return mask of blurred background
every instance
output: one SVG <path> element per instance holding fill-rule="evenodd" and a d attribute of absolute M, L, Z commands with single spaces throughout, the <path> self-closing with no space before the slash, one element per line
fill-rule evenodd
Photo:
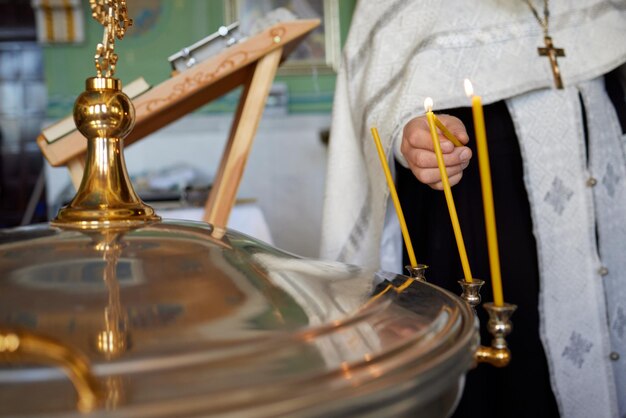
<path fill-rule="evenodd" d="M 221 26 L 241 21 L 241 30 L 249 31 L 270 11 L 282 6 L 301 18 L 319 18 L 323 23 L 282 66 L 270 93 L 241 185 L 231 227 L 256 236 L 282 249 L 307 257 L 317 257 L 326 164 L 326 150 L 337 66 L 356 0 L 130 0 L 127 5 L 134 23 L 123 40 L 115 43 L 119 59 L 116 75 L 126 85 L 141 77 L 152 87 L 172 76 L 173 68 L 167 58 L 215 32 Z M 85 79 L 96 75 L 93 60 L 96 44 L 102 40 L 102 27 L 92 19 L 88 0 L 0 0 L 0 229 L 46 221 L 55 216 L 59 208 L 70 200 L 75 191 L 66 168 L 49 166 L 36 143 L 36 137 L 45 129 L 71 114 L 74 99 L 83 91 Z M 204 106 L 127 148 L 126 159 L 128 170 L 141 197 L 155 206 L 162 217 L 198 217 L 221 158 L 239 95 L 238 89 Z"/>

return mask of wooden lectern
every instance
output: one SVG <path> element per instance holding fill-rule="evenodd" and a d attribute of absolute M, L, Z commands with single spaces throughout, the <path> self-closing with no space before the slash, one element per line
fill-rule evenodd
<path fill-rule="evenodd" d="M 314 19 L 280 22 L 251 37 L 224 50 L 220 53 L 164 81 L 133 100 L 136 113 L 136 122 L 133 130 L 125 140 L 127 146 L 152 133 L 192 111 L 238 87 L 244 86 L 216 177 L 205 206 L 203 220 L 217 226 L 225 227 L 236 198 L 238 189 L 252 144 L 271 86 L 279 66 L 308 33 L 320 25 L 320 20 Z M 73 184 L 77 189 L 81 182 L 85 163 L 86 140 L 79 131 L 75 130 L 65 136 L 51 142 L 42 134 L 38 136 L 37 142 L 45 157 L 52 166 L 65 166 L 69 169 Z"/>

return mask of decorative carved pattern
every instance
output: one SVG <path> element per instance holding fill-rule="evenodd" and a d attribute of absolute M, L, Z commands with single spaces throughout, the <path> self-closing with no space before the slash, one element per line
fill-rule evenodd
<path fill-rule="evenodd" d="M 247 61 L 251 62 L 256 57 L 261 55 L 276 44 L 276 39 L 282 39 L 287 31 L 284 26 L 278 26 L 269 31 L 266 41 L 262 47 L 250 50 L 236 50 L 227 56 L 215 66 L 205 71 L 197 71 L 192 75 L 184 77 L 179 83 L 175 84 L 168 95 L 152 99 L 139 103 L 135 103 L 136 113 L 142 112 L 144 108 L 146 112 L 154 112 L 178 100 L 182 97 L 191 94 L 231 71 Z"/>

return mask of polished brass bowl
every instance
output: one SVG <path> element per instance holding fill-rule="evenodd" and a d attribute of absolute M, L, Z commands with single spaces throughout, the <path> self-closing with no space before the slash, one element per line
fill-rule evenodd
<path fill-rule="evenodd" d="M 460 298 L 420 280 L 403 287 L 408 277 L 369 270 L 345 264 L 298 258 L 239 233 L 192 222 L 158 221 L 124 232 L 66 230 L 47 225 L 0 231 L 0 415 L 36 417 L 83 416 L 80 411 L 90 411 L 89 416 L 142 417 L 349 417 L 438 417 L 448 415 L 455 405 L 466 371 L 471 367 L 476 346 L 476 330 L 472 309 Z M 9 335 L 24 339 L 21 348 L 4 344 L 1 337 Z"/>

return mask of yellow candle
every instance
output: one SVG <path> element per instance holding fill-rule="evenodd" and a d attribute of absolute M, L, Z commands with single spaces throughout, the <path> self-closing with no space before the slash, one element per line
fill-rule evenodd
<path fill-rule="evenodd" d="M 467 96 L 471 98 L 473 117 L 475 129 L 475 133 L 483 201 L 489 261 L 491 273 L 492 285 L 494 301 L 494 306 L 502 306 L 504 301 L 502 288 L 498 246 L 492 188 L 490 168 L 482 104 L 480 96 L 474 95 L 472 86 L 470 81 L 465 79 L 465 89 Z"/>
<path fill-rule="evenodd" d="M 436 128 L 435 116 L 432 110 L 433 103 L 431 98 L 427 97 L 424 103 L 434 149 L 436 154 L 438 165 L 440 172 L 444 189 L 445 196 L 457 245 L 466 282 L 471 282 L 473 281 L 468 259 L 461 231 L 448 177 L 442 154 L 439 138 Z"/>
<path fill-rule="evenodd" d="M 411 265 L 411 267 L 417 267 L 417 263 L 413 248 L 408 231 L 395 186 L 384 152 L 377 129 L 373 126 L 371 130 L 386 179 L 401 228 L 402 233 Z"/>
<path fill-rule="evenodd" d="M 442 131 L 443 135 L 455 145 L 455 147 L 460 147 L 464 145 L 446 128 L 446 127 L 434 114 L 434 118 L 436 126 Z"/>

